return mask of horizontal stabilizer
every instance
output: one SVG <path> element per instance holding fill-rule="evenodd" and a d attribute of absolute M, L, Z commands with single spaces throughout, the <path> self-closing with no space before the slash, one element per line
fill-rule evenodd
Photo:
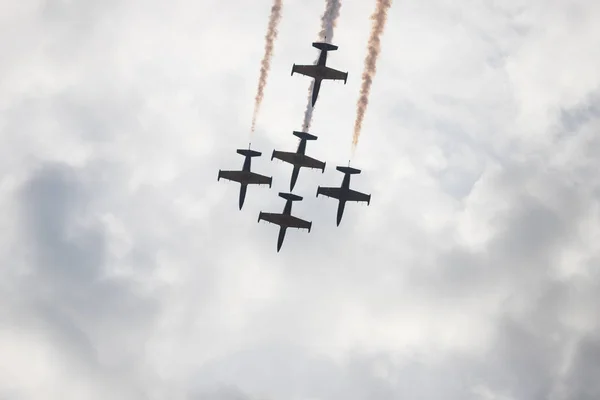
<path fill-rule="evenodd" d="M 299 201 L 303 200 L 303 197 L 290 193 L 279 192 L 279 196 L 287 200 L 294 201 Z"/>
<path fill-rule="evenodd" d="M 361 172 L 361 170 L 350 167 L 343 166 L 339 166 L 335 168 L 337 169 L 337 170 L 345 174 L 360 174 Z"/>
<path fill-rule="evenodd" d="M 338 46 L 331 44 L 323 42 L 314 42 L 313 41 L 312 46 L 320 50 L 325 51 L 333 51 L 338 49 Z"/>
<path fill-rule="evenodd" d="M 293 131 L 293 134 L 301 139 L 308 140 L 316 140 L 317 138 L 318 137 L 305 132 Z"/>
<path fill-rule="evenodd" d="M 242 155 L 246 157 L 256 157 L 261 156 L 262 153 L 260 152 L 248 149 L 237 149 L 237 153 Z"/>

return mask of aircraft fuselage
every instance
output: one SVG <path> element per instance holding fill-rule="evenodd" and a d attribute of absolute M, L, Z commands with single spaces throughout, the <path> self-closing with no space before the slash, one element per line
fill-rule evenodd
<path fill-rule="evenodd" d="M 322 78 L 320 77 L 315 77 L 315 79 L 313 85 L 313 89 L 311 101 L 311 105 L 313 108 L 315 104 L 319 94 Z"/>
<path fill-rule="evenodd" d="M 288 227 L 282 226 L 281 226 L 279 231 L 277 245 L 277 252 L 279 252 L 282 246 L 283 242 L 284 241 L 287 228 Z"/>
<path fill-rule="evenodd" d="M 322 50 L 317 63 L 315 67 L 315 72 L 313 78 L 314 78 L 313 89 L 311 101 L 313 108 L 317 100 L 321 85 L 321 81 L 326 75 L 327 68 L 326 65 L 327 55 L 327 51 Z"/>
<path fill-rule="evenodd" d="M 321 52 L 319 56 L 319 58 L 316 65 L 319 67 L 321 66 L 325 66 L 326 65 L 327 55 L 327 51 L 321 50 Z"/>
<path fill-rule="evenodd" d="M 342 191 L 347 193 L 349 191 L 350 181 L 350 174 L 345 174 L 341 186 Z"/>
<path fill-rule="evenodd" d="M 306 149 L 306 140 L 301 139 L 300 143 L 299 143 L 297 151 L 296 150 L 297 157 L 300 155 L 304 156 Z"/>
<path fill-rule="evenodd" d="M 243 171 L 239 171 L 239 182 L 243 184 L 248 184 L 251 180 L 251 179 L 255 174 L 255 173 L 245 170 L 241 170 Z"/>
<path fill-rule="evenodd" d="M 245 158 L 243 166 L 242 171 L 247 172 L 249 173 L 251 170 L 251 157 L 247 157 L 249 156 L 245 157 Z"/>
<path fill-rule="evenodd" d="M 241 183 L 240 184 L 239 203 L 239 209 L 241 210 L 243 206 L 245 200 L 247 189 L 247 184 Z"/>
<path fill-rule="evenodd" d="M 279 219 L 280 228 L 278 236 L 277 248 L 277 252 L 279 252 L 283 244 L 288 226 L 291 226 L 293 221 L 293 217 L 291 216 L 292 202 L 293 201 L 287 200 L 282 213 Z"/>
<path fill-rule="evenodd" d="M 285 218 L 291 216 L 292 203 L 293 204 L 291 200 L 287 200 L 282 213 L 282 219 L 283 221 L 291 219 L 289 218 Z"/>

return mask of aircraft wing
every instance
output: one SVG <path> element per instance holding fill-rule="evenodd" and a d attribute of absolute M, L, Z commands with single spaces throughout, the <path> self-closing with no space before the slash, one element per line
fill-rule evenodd
<path fill-rule="evenodd" d="M 272 158 L 276 158 L 285 162 L 292 164 L 294 164 L 294 160 L 296 153 L 290 152 L 279 151 L 275 150 L 273 153 Z"/>
<path fill-rule="evenodd" d="M 245 172 L 241 171 L 219 171 L 219 178 L 227 179 L 228 180 L 243 183 L 246 179 Z"/>
<path fill-rule="evenodd" d="M 341 189 L 342 188 L 328 187 L 319 187 L 317 193 L 317 194 L 321 194 L 331 198 L 340 199 Z"/>
<path fill-rule="evenodd" d="M 311 227 L 311 222 L 289 215 L 285 215 L 281 213 L 271 213 L 261 212 L 259 215 L 259 221 L 262 220 L 287 228 L 291 228 L 306 229 L 310 231 Z"/>
<path fill-rule="evenodd" d="M 323 162 L 307 156 L 305 156 L 303 160 L 302 165 L 304 167 L 324 170 L 325 166 L 325 163 Z"/>
<path fill-rule="evenodd" d="M 349 190 L 347 201 L 363 202 L 370 202 L 370 195 L 356 191 L 352 190 Z"/>
<path fill-rule="evenodd" d="M 273 178 L 269 177 L 256 173 L 251 172 L 248 178 L 248 182 L 246 182 L 250 184 L 267 185 L 271 185 L 272 179 Z"/>
<path fill-rule="evenodd" d="M 316 71 L 318 66 L 314 65 L 294 65 L 292 71 L 303 75 L 308 76 L 315 78 L 317 75 Z"/>
<path fill-rule="evenodd" d="M 332 80 L 343 80 L 345 81 L 347 77 L 347 73 L 328 67 L 325 67 L 325 71 L 324 74 L 323 79 Z"/>
<path fill-rule="evenodd" d="M 219 180 L 221 178 L 245 184 L 271 185 L 272 181 L 272 178 L 252 172 L 242 171 L 226 171 L 220 170 L 218 176 Z"/>
<path fill-rule="evenodd" d="M 259 215 L 259 221 L 262 220 L 278 225 L 283 226 L 284 224 L 283 214 L 279 213 L 271 213 L 261 212 Z"/>
<path fill-rule="evenodd" d="M 288 219 L 287 227 L 292 228 L 302 229 L 306 229 L 310 231 L 311 227 L 311 222 L 292 216 L 289 216 Z"/>

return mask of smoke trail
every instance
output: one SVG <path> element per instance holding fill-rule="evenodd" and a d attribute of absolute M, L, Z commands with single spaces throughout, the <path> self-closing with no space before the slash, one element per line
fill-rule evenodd
<path fill-rule="evenodd" d="M 327 0 L 325 10 L 321 18 L 321 30 L 318 35 L 320 41 L 325 41 L 326 39 L 331 43 L 333 39 L 334 29 L 338 18 L 340 14 L 341 0 Z M 303 124 L 303 131 L 307 132 L 311 125 L 313 109 L 312 106 L 312 92 L 314 85 L 314 79 L 309 86 L 308 95 Z M 317 57 L 314 64 L 318 61 Z"/>
<path fill-rule="evenodd" d="M 338 18 L 340 14 L 341 2 L 340 0 L 326 0 L 326 8 L 324 13 L 321 18 L 321 30 L 319 33 L 319 41 L 324 41 L 327 37 L 331 43 L 333 38 L 334 30 Z"/>
<path fill-rule="evenodd" d="M 312 104 L 312 93 L 314 85 L 314 79 L 310 84 L 308 91 L 307 106 L 306 104 L 302 129 L 303 132 L 307 132 L 309 131 L 312 120 L 312 115 L 313 111 Z"/>
<path fill-rule="evenodd" d="M 282 0 L 274 0 L 269 19 L 267 32 L 265 36 L 265 52 L 261 64 L 257 93 L 255 97 L 255 106 L 252 120 L 251 133 L 255 131 L 256 121 L 257 117 L 263 98 L 268 75 L 270 68 L 270 64 L 274 48 L 274 42 L 278 34 L 277 27 L 281 18 L 282 6 Z"/>
<path fill-rule="evenodd" d="M 380 38 L 383 32 L 387 18 L 387 12 L 391 5 L 392 0 L 376 0 L 376 8 L 374 12 L 371 16 L 373 23 L 368 43 L 367 55 L 365 60 L 365 64 L 362 76 L 362 81 L 359 98 L 357 102 L 357 111 L 354 129 L 352 148 L 352 153 L 354 153 L 361 132 L 362 124 L 368 104 L 368 99 L 373 79 L 376 72 L 376 65 L 377 59 L 381 51 L 381 47 Z"/>

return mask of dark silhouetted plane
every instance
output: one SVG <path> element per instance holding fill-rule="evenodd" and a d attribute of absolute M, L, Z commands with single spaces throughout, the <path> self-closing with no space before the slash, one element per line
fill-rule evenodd
<path fill-rule="evenodd" d="M 321 51 L 318 61 L 315 65 L 299 65 L 293 64 L 291 75 L 292 75 L 296 72 L 300 74 L 314 78 L 314 82 L 312 96 L 312 107 L 315 105 L 320 88 L 322 80 L 343 80 L 345 85 L 348 76 L 348 72 L 343 72 L 326 66 L 327 52 L 337 50 L 338 46 L 332 44 L 321 42 L 315 42 L 311 45 Z"/>
<path fill-rule="evenodd" d="M 252 172 L 251 171 L 251 158 L 261 156 L 261 152 L 256 151 L 248 149 L 237 149 L 237 153 L 243 155 L 245 159 L 242 170 L 232 171 L 227 171 L 219 170 L 218 175 L 218 182 L 221 178 L 240 183 L 239 208 L 241 211 L 245 198 L 248 184 L 264 185 L 268 184 L 270 188 L 272 184 L 272 177 L 269 177 Z"/>
<path fill-rule="evenodd" d="M 291 215 L 292 206 L 292 202 L 297 201 L 301 201 L 303 197 L 290 193 L 284 193 L 280 192 L 279 196 L 287 200 L 283 212 L 279 214 L 277 213 L 271 213 L 259 212 L 258 223 L 262 220 L 281 226 L 280 228 L 277 245 L 277 252 L 279 252 L 285 237 L 287 228 L 307 229 L 310 233 L 312 222 L 301 219 Z"/>
<path fill-rule="evenodd" d="M 293 165 L 293 169 L 290 184 L 290 191 L 292 191 L 295 185 L 301 167 L 316 169 L 321 169 L 323 173 L 327 163 L 325 163 L 305 155 L 307 140 L 316 140 L 317 137 L 308 133 L 304 132 L 293 131 L 293 134 L 301 139 L 296 152 L 286 152 L 274 150 L 271 159 L 276 158 Z"/>
<path fill-rule="evenodd" d="M 349 167 L 339 166 L 335 168 L 344 174 L 344 176 L 341 187 L 323 187 L 319 186 L 317 190 L 317 198 L 319 194 L 336 199 L 339 201 L 337 214 L 337 226 L 339 226 L 343 215 L 345 204 L 347 201 L 366 202 L 368 206 L 370 203 L 371 196 L 360 192 L 355 191 L 349 188 L 350 182 L 350 176 L 353 174 L 360 174 L 361 170 Z"/>

